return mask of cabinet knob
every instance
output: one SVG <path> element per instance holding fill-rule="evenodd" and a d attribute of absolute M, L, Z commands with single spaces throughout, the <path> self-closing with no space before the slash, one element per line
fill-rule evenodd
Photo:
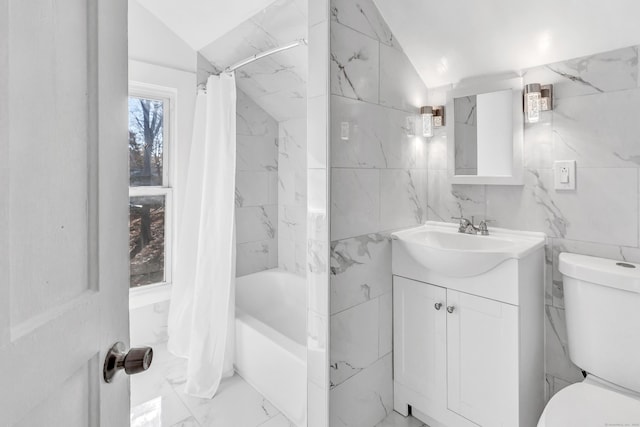
<path fill-rule="evenodd" d="M 436 310 L 440 310 L 442 306 L 442 303 L 435 303 L 434 306 Z"/>
<path fill-rule="evenodd" d="M 449 313 L 453 313 L 453 312 L 455 309 L 455 307 L 453 306 L 448 306 L 447 308 L 447 312 Z"/>

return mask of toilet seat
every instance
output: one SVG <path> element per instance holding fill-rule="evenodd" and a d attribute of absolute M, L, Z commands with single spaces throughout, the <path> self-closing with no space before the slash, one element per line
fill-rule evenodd
<path fill-rule="evenodd" d="M 601 427 L 609 425 L 614 426 L 620 425 L 625 426 L 640 425 L 640 400 L 599 385 L 582 382 L 564 388 L 551 398 L 544 410 L 538 423 L 538 427 Z"/>

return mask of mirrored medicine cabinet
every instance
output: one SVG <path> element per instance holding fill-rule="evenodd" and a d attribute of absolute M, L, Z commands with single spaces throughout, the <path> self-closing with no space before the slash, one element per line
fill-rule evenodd
<path fill-rule="evenodd" d="M 449 115 L 447 124 L 448 154 L 448 168 L 452 184 L 509 185 L 522 185 L 523 173 L 523 123 L 522 100 L 522 78 L 514 78 L 508 80 L 471 85 L 457 88 L 447 93 L 447 110 Z"/>

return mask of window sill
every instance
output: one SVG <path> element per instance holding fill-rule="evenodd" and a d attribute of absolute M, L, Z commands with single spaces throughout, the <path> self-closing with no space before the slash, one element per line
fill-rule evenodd
<path fill-rule="evenodd" d="M 130 289 L 129 296 L 129 309 L 132 310 L 148 305 L 157 303 L 169 300 L 171 296 L 171 288 L 169 283 L 157 283 L 159 284 L 147 285 Z"/>

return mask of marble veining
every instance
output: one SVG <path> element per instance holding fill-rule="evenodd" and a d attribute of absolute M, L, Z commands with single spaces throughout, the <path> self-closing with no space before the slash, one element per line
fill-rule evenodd
<path fill-rule="evenodd" d="M 585 80 L 581 76 L 573 75 L 563 71 L 555 69 L 551 66 L 546 66 L 549 70 L 555 73 L 564 78 L 566 78 L 573 82 L 588 86 L 598 92 L 602 93 L 605 91 L 597 87 L 593 84 Z"/>
<path fill-rule="evenodd" d="M 634 46 L 525 70 L 523 74 L 524 83 L 554 83 L 554 111 L 542 113 L 540 123 L 524 124 L 524 152 L 525 162 L 524 185 L 520 187 L 450 185 L 446 161 L 446 130 L 441 130 L 429 141 L 428 219 L 449 220 L 450 216 L 464 215 L 492 219 L 494 226 L 544 232 L 550 237 L 546 247 L 545 314 L 547 398 L 571 383 L 583 380 L 580 371 L 568 358 L 562 277 L 558 270 L 558 253 L 570 252 L 635 262 L 640 260 L 638 229 L 640 214 L 638 207 L 640 173 L 639 169 L 640 149 L 637 144 L 640 122 L 635 118 L 640 108 L 640 95 L 638 87 L 638 47 Z M 575 159 L 577 163 L 576 191 L 556 191 L 553 187 L 553 161 Z M 451 87 L 429 90 L 432 105 L 442 100 L 442 93 Z"/>
<path fill-rule="evenodd" d="M 553 236 L 560 237 L 566 236 L 567 228 L 570 224 L 568 220 L 565 218 L 555 202 L 551 199 L 551 195 L 539 172 L 535 170 L 527 170 L 526 172 L 533 176 L 533 184 L 530 191 L 536 203 L 542 207 L 546 214 L 546 220 L 548 228 Z"/>
<path fill-rule="evenodd" d="M 593 94 L 557 100 L 553 115 L 553 134 L 554 154 L 556 158 L 571 158 L 577 160 L 582 167 L 638 167 L 637 159 L 640 155 L 640 149 L 637 142 L 637 136 L 640 131 L 640 124 L 635 118 L 636 113 L 640 108 L 640 89 Z"/>
<path fill-rule="evenodd" d="M 532 82 L 542 82 L 554 84 L 554 98 L 559 99 L 597 93 L 613 92 L 637 87 L 638 71 L 638 46 L 634 46 L 569 60 L 530 69 L 524 73 L 525 84 Z"/>
<path fill-rule="evenodd" d="M 396 425 L 393 413 L 392 346 L 392 299 L 391 244 L 387 231 L 419 224 L 425 221 L 428 215 L 428 183 L 427 160 L 428 142 L 422 136 L 413 136 L 407 127 L 407 117 L 415 115 L 427 98 L 427 89 L 390 31 L 372 0 L 332 0 L 330 31 L 330 90 L 331 222 L 329 323 L 330 327 L 330 405 L 329 426 L 354 426 Z"/>
<path fill-rule="evenodd" d="M 218 71 L 255 54 L 307 37 L 307 7 L 302 7 L 299 0 L 276 0 L 266 8 L 203 48 L 200 52 Z M 248 64 L 236 71 L 238 88 L 247 93 L 250 97 L 276 120 L 281 121 L 296 117 L 302 117 L 299 99 L 304 101 L 306 86 L 306 77 L 308 73 L 306 46 L 300 46 Z"/>
<path fill-rule="evenodd" d="M 332 167 L 365 168 L 375 168 L 379 169 L 392 168 L 422 168 L 426 167 L 425 148 L 426 142 L 423 138 L 407 136 L 406 127 L 406 119 L 408 113 L 384 106 L 373 104 L 339 96 L 331 96 L 331 155 Z M 342 126 L 348 126 L 348 134 L 345 138 L 341 133 Z"/>
<path fill-rule="evenodd" d="M 330 425 L 339 427 L 354 426 L 368 426 L 378 424 L 393 412 L 392 358 L 392 354 L 388 354 L 376 362 L 369 368 L 359 372 L 341 384 L 333 388 L 330 394 Z"/>
<path fill-rule="evenodd" d="M 293 119 L 279 123 L 278 164 L 279 168 L 278 175 L 278 263 L 279 267 L 300 275 L 306 275 L 307 229 L 306 223 L 307 219 L 306 211 L 307 207 L 307 173 L 306 166 L 307 134 L 306 117 L 302 119 Z"/>
<path fill-rule="evenodd" d="M 331 19 L 334 21 L 352 28 L 363 34 L 376 39 L 380 42 L 390 46 L 400 47 L 395 42 L 394 36 L 384 20 L 378 10 L 372 2 L 366 1 L 338 0 L 331 0 Z"/>
<path fill-rule="evenodd" d="M 365 303 L 360 304 L 350 309 L 332 315 L 330 321 L 330 346 L 331 350 L 330 361 L 330 376 L 331 386 L 334 387 L 371 365 L 378 360 L 379 332 L 379 304 L 377 300 L 371 300 Z"/>
<path fill-rule="evenodd" d="M 425 105 L 428 97 L 428 91 L 410 60 L 399 48 L 399 46 L 390 47 L 383 43 L 380 43 L 380 91 L 379 96 L 380 104 L 386 106 L 414 114 L 423 105 Z"/>
<path fill-rule="evenodd" d="M 236 271 L 237 277 L 273 268 L 277 263 L 278 251 L 276 239 L 271 239 L 237 244 Z"/>
<path fill-rule="evenodd" d="M 380 229 L 380 174 L 378 170 L 366 169 L 333 169 L 331 176 L 332 183 L 331 202 L 331 221 L 332 225 L 331 232 L 331 239 L 333 240 L 375 232 Z"/>
<path fill-rule="evenodd" d="M 425 195 L 427 191 L 427 171 L 419 169 L 382 169 L 380 173 L 380 230 L 388 230 L 422 224 L 426 219 L 427 199 Z"/>
<path fill-rule="evenodd" d="M 154 360 L 153 369 L 131 378 L 131 426 L 136 427 L 151 427 L 159 425 L 174 427 L 184 426 L 202 427 L 215 426 L 278 427 L 293 427 L 294 425 L 263 396 L 237 375 L 223 380 L 220 388 L 214 399 L 200 399 L 185 394 L 183 390 L 185 382 L 186 368 L 186 360 L 175 357 L 168 352 L 165 343 L 157 343 L 154 347 Z"/>
<path fill-rule="evenodd" d="M 417 419 L 411 416 L 405 417 L 401 415 L 394 411 L 392 411 L 384 420 L 374 427 L 429 427 Z"/>
<path fill-rule="evenodd" d="M 331 70 L 331 93 L 365 101 L 378 103 L 379 52 L 379 42 L 364 35 L 350 28 L 337 23 L 331 23 L 331 50 L 330 54 Z"/>
<path fill-rule="evenodd" d="M 430 170 L 428 174 L 428 202 L 427 219 L 447 222 L 453 221 L 452 217 L 464 217 L 469 218 L 472 216 L 480 217 L 485 215 L 485 188 L 482 186 L 460 185 L 451 186 L 448 181 L 447 170 Z"/>
<path fill-rule="evenodd" d="M 545 324 L 545 332 L 546 372 L 554 377 L 561 378 L 572 383 L 582 381 L 583 377 L 581 370 L 571 362 L 569 358 L 564 310 L 550 306 L 545 306 L 546 321 Z"/>
<path fill-rule="evenodd" d="M 331 282 L 330 286 L 331 300 L 330 310 L 332 314 L 336 313 L 378 297 L 391 291 L 391 265 L 390 261 L 391 245 L 388 237 L 377 233 L 331 242 Z"/>
<path fill-rule="evenodd" d="M 237 162 L 235 199 L 236 203 L 237 253 L 236 272 L 238 276 L 277 267 L 278 244 L 277 237 L 277 216 L 278 194 L 276 186 L 278 177 L 278 125 L 275 120 L 240 90 L 238 90 L 237 103 Z"/>

